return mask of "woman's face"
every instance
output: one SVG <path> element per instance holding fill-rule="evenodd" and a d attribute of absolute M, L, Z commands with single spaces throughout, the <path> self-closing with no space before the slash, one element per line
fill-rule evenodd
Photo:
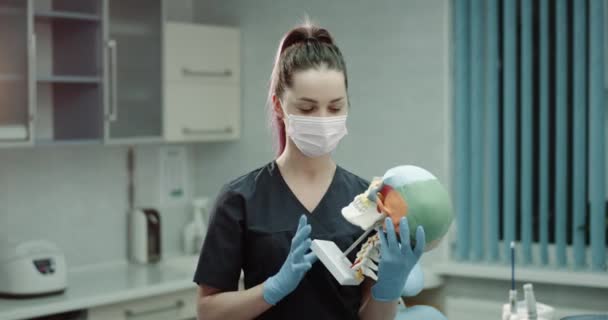
<path fill-rule="evenodd" d="M 316 69 L 311 69 L 297 72 L 293 75 L 292 88 L 287 88 L 281 100 L 274 104 L 281 119 L 285 119 L 283 111 L 293 115 L 323 117 L 337 116 L 346 115 L 348 103 L 347 98 L 344 75 L 341 71 L 331 70 L 324 67 Z"/>

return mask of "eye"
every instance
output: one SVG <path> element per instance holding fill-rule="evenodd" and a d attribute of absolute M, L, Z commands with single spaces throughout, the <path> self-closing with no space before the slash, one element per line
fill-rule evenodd
<path fill-rule="evenodd" d="M 305 113 L 309 113 L 315 110 L 314 106 L 310 105 L 301 105 L 296 108 L 298 108 L 300 112 Z"/>
<path fill-rule="evenodd" d="M 337 113 L 341 111 L 343 107 L 342 105 L 331 105 L 333 106 L 329 106 L 329 111 L 335 113 Z"/>

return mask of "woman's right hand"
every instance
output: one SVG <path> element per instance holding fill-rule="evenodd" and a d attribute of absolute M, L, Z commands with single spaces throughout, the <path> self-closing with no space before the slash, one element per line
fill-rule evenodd
<path fill-rule="evenodd" d="M 263 297 L 266 302 L 274 306 L 277 303 L 294 290 L 295 290 L 300 282 L 317 258 L 313 252 L 309 252 L 311 244 L 310 234 L 311 232 L 311 227 L 307 222 L 306 215 L 301 215 L 296 233 L 292 240 L 290 252 L 285 262 L 277 274 L 267 279 L 263 287 Z"/>

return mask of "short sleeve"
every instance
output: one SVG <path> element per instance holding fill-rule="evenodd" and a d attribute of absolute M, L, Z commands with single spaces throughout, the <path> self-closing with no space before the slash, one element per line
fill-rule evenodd
<path fill-rule="evenodd" d="M 193 280 L 199 285 L 203 284 L 224 291 L 234 291 L 238 289 L 238 282 L 240 277 L 243 258 L 242 254 L 244 231 L 244 206 L 243 197 L 238 193 L 224 188 L 218 197 L 212 213 L 210 221 Z"/>

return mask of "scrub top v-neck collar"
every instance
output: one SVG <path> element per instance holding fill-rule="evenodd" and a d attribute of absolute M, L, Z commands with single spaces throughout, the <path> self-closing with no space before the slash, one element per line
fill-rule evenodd
<path fill-rule="evenodd" d="M 311 211 L 306 207 L 296 195 L 290 187 L 284 178 L 275 159 L 273 163 L 274 170 L 276 170 L 276 176 L 280 183 L 286 190 L 288 195 L 304 211 L 308 217 L 314 217 L 319 214 L 315 212 L 324 206 L 323 205 L 337 180 L 340 168 L 337 164 L 332 178 L 332 179 L 327 189 L 313 210 Z"/>

